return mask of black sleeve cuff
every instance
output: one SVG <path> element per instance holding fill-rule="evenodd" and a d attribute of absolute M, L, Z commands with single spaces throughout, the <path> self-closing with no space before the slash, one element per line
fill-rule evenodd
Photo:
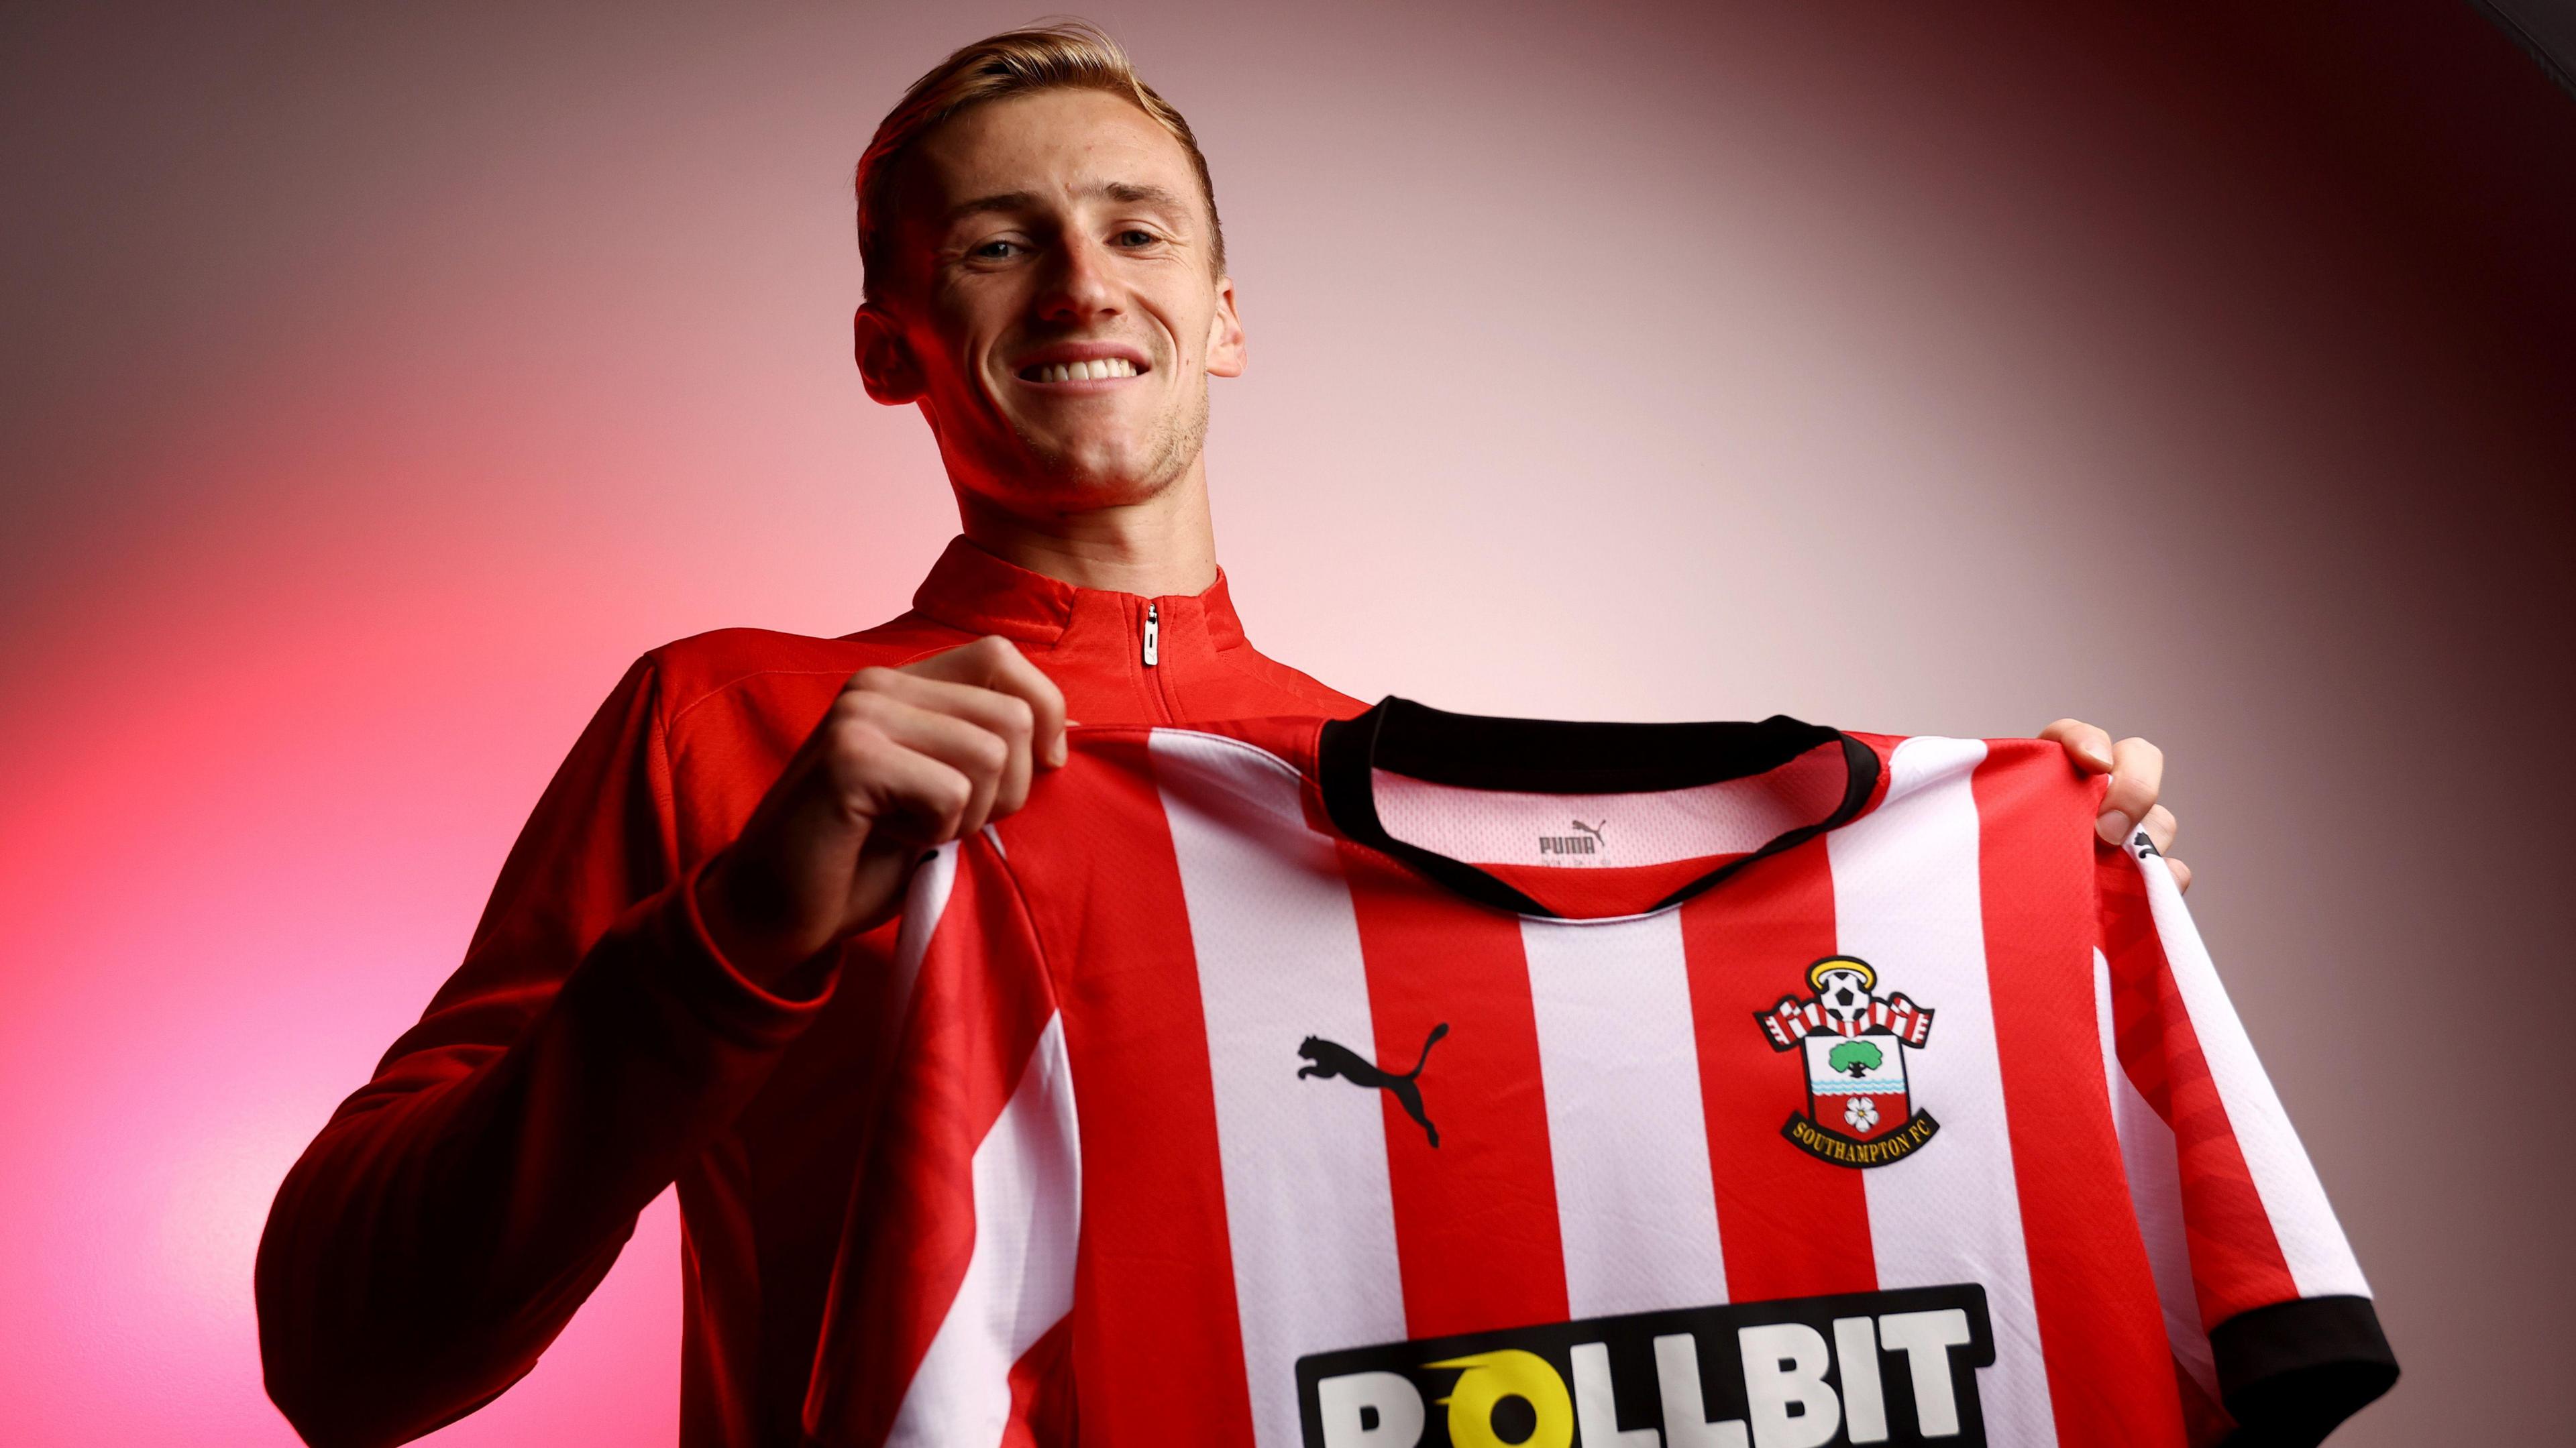
<path fill-rule="evenodd" d="M 2369 1299 L 2355 1296 L 2329 1296 L 2279 1303 L 2243 1312 L 2219 1325 L 2209 1333 L 2223 1402 L 2239 1429 L 2226 1440 L 2225 1448 L 2316 1448 L 2342 1421 L 2386 1392 L 2398 1377 L 2398 1367 Z"/>

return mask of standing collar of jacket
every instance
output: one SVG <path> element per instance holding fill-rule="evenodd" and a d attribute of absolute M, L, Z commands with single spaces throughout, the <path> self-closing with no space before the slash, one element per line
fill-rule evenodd
<path fill-rule="evenodd" d="M 1169 632 L 1204 632 L 1210 647 L 1223 651 L 1246 643 L 1222 568 L 1211 586 L 1199 594 L 1145 597 L 1112 591 L 1081 588 L 1002 560 L 961 536 L 953 539 L 917 590 L 912 603 L 919 614 L 971 634 L 998 634 L 1019 643 L 1052 646 L 1089 618 L 1120 619 L 1150 603 L 1158 607 L 1160 628 Z"/>

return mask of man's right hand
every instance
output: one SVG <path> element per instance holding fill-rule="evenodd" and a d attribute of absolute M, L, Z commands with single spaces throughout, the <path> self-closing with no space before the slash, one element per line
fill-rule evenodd
<path fill-rule="evenodd" d="M 923 850 L 970 834 L 1024 804 L 1035 766 L 1054 767 L 1065 761 L 1065 711 L 1061 691 L 1005 639 L 990 636 L 899 668 L 870 667 L 855 674 L 755 809 L 735 841 L 699 878 L 698 903 L 709 933 L 728 961 L 756 982 L 772 985 L 795 966 L 896 914 L 911 870 Z"/>

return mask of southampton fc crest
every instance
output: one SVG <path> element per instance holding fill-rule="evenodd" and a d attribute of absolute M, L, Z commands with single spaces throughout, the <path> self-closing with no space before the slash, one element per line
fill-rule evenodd
<path fill-rule="evenodd" d="M 1775 1052 L 1800 1052 L 1807 1082 L 1808 1111 L 1792 1115 L 1781 1130 L 1788 1140 L 1826 1163 L 1867 1169 L 1901 1160 L 1928 1142 L 1939 1129 L 1937 1120 L 1911 1103 L 1905 1052 L 1926 1045 L 1935 1013 L 1897 993 L 1875 996 L 1876 972 L 1866 961 L 1834 955 L 1814 962 L 1805 975 L 1813 997 L 1784 996 L 1771 1010 L 1754 1013 Z"/>

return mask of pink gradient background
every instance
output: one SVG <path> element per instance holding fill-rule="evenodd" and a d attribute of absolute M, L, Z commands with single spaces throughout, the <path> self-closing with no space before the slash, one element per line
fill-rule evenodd
<path fill-rule="evenodd" d="M 2576 107 L 2463 5 L 2307 4 L 2252 20 L 2214 2 L 2098 16 L 2064 5 L 1095 7 L 1199 129 L 1214 164 L 1254 351 L 1250 376 L 1219 387 L 1211 464 L 1225 558 L 1256 640 L 1338 686 L 1475 710 L 1599 717 L 1798 715 L 1891 732 L 2020 733 L 2068 711 L 2165 744 L 2201 921 L 2362 1255 L 2409 1376 L 2337 1443 L 2554 1442 L 2570 1411 L 2564 1083 L 2500 1075 L 2498 1048 L 2566 1034 L 2569 485 L 2576 468 Z M 926 431 L 864 400 L 846 356 L 856 271 L 845 174 L 882 108 L 947 47 L 1028 15 L 1015 7 L 11 6 L 0 20 L 0 844 L 0 1437 L 28 1445 L 290 1443 L 260 1390 L 248 1270 L 270 1193 L 299 1148 L 451 969 L 506 845 L 554 764 L 628 658 L 661 640 L 731 623 L 837 634 L 896 613 L 953 523 Z M 536 1374 L 437 1443 L 669 1442 L 676 1417 L 677 1228 L 668 1196 Z"/>

